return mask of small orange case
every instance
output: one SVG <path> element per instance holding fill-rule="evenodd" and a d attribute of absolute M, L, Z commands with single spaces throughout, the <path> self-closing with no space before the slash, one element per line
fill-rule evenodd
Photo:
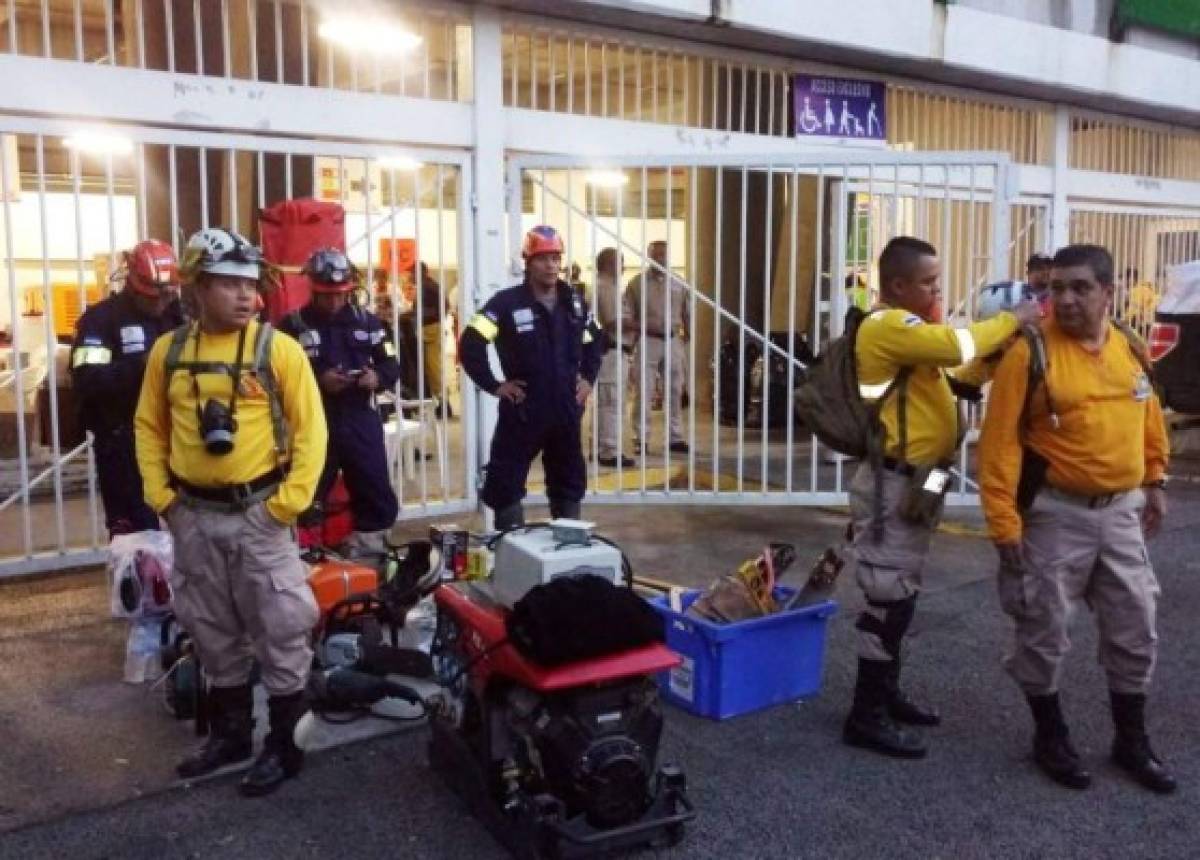
<path fill-rule="evenodd" d="M 378 573 L 374 568 L 337 560 L 327 559 L 314 565 L 308 580 L 323 618 L 333 606 L 353 595 L 374 594 L 378 586 Z"/>

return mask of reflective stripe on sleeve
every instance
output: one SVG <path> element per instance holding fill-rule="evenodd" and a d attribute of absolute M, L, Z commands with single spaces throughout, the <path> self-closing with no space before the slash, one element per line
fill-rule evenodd
<path fill-rule="evenodd" d="M 889 379 L 880 383 L 872 384 L 859 383 L 858 389 L 861 397 L 868 400 L 872 400 L 880 397 L 884 395 L 895 379 Z"/>
<path fill-rule="evenodd" d="M 72 360 L 72 367 L 79 367 L 83 365 L 96 365 L 109 364 L 111 360 L 111 351 L 108 347 L 96 346 L 82 346 L 75 350 Z"/>
<path fill-rule="evenodd" d="M 482 313 L 477 313 L 467 327 L 474 328 L 486 341 L 491 342 L 498 336 L 499 329 L 496 323 Z"/>
<path fill-rule="evenodd" d="M 973 360 L 976 354 L 976 348 L 974 339 L 969 330 L 965 329 L 955 329 L 953 330 L 959 345 L 961 356 L 961 363 L 966 364 Z"/>

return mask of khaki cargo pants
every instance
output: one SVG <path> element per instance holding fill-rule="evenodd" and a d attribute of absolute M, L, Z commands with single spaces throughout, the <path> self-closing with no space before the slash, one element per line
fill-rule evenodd
<path fill-rule="evenodd" d="M 854 531 L 853 547 L 856 561 L 856 578 L 867 602 L 858 623 L 858 657 L 871 660 L 892 660 L 897 655 L 893 652 L 906 631 L 915 600 L 921 589 L 923 569 L 933 531 L 931 527 L 911 523 L 900 516 L 899 510 L 908 490 L 909 477 L 883 468 L 883 496 L 879 506 L 883 522 L 882 537 L 876 542 L 872 528 L 876 508 L 874 473 L 868 463 L 862 462 L 848 487 Z M 903 613 L 894 611 L 906 603 Z M 896 641 L 885 644 L 885 637 Z"/>
<path fill-rule="evenodd" d="M 1023 547 L 1027 564 L 1024 576 L 1001 570 L 998 585 L 1002 609 L 1015 620 L 1015 635 L 1012 649 L 1005 657 L 1005 667 L 1026 694 L 1041 695 L 1055 692 L 1059 686 L 1062 661 L 1070 647 L 1069 629 L 1074 603 L 1082 598 L 1094 612 L 1099 626 L 1099 661 L 1106 672 L 1110 689 L 1120 693 L 1145 693 L 1151 679 L 1157 652 L 1155 621 L 1159 587 L 1148 558 L 1140 522 L 1145 497 L 1140 489 L 1119 494 L 1108 506 L 1092 509 L 1084 501 L 1047 489 L 1042 491 L 1024 517 Z"/>
<path fill-rule="evenodd" d="M 255 656 L 260 664 L 263 683 L 270 695 L 281 696 L 304 690 L 313 654 L 309 635 L 318 619 L 318 609 L 289 528 L 272 519 L 261 501 L 244 512 L 225 513 L 193 506 L 182 498 L 171 509 L 167 519 L 175 544 L 175 566 L 171 576 L 175 611 L 183 627 L 191 634 L 200 660 L 212 684 L 223 688 L 247 683 Z"/>

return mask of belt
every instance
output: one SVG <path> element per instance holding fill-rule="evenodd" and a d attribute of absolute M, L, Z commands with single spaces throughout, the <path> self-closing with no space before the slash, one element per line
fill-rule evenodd
<path fill-rule="evenodd" d="M 890 457 L 885 457 L 882 461 L 882 465 L 886 469 L 907 477 L 912 477 L 915 473 L 915 467 L 911 464 L 906 462 L 902 462 Z"/>
<path fill-rule="evenodd" d="M 1124 496 L 1128 491 L 1119 491 L 1111 493 L 1092 495 L 1071 493 L 1048 485 L 1043 488 L 1043 492 L 1052 497 L 1064 502 L 1089 509 L 1102 509 L 1107 507 Z"/>
<path fill-rule="evenodd" d="M 242 511 L 270 496 L 284 478 L 284 472 L 277 468 L 245 483 L 215 487 L 199 487 L 172 475 L 172 486 L 187 499 L 198 501 L 221 510 L 234 511 Z"/>

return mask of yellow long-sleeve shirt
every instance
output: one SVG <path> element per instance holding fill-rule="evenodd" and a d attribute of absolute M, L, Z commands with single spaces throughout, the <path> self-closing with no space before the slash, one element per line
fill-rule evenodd
<path fill-rule="evenodd" d="M 1035 392 L 1029 409 L 1026 444 L 1048 461 L 1046 483 L 1064 491 L 1084 495 L 1098 495 L 1129 490 L 1164 477 L 1168 456 L 1168 441 L 1161 406 L 1125 336 L 1110 324 L 1106 342 L 1097 354 L 1089 351 L 1050 321 L 1042 323 L 1048 364 L 1042 391 L 1048 389 L 1061 426 L 1053 428 L 1044 393 Z M 995 374 L 979 444 L 981 500 L 992 540 L 1008 544 L 1020 540 L 1023 526 L 1015 500 L 1022 462 L 1021 419 L 1028 379 L 1029 345 L 1023 338 L 1010 347 Z"/>
<path fill-rule="evenodd" d="M 192 375 L 185 367 L 175 370 L 168 387 L 164 381 L 166 356 L 172 335 L 168 333 L 157 340 L 150 353 L 134 420 L 137 457 L 148 505 L 163 512 L 176 497 L 170 485 L 170 474 L 196 486 L 213 487 L 250 482 L 278 466 L 268 395 L 251 370 L 257 323 L 253 321 L 247 330 L 236 418 L 238 423 L 233 450 L 224 456 L 208 454 L 201 437 Z M 266 504 L 272 517 L 289 524 L 310 505 L 326 458 L 327 430 L 319 390 L 306 353 L 294 339 L 276 330 L 272 338 L 269 360 L 289 429 L 290 466 L 286 479 Z M 233 365 L 237 358 L 238 333 L 215 335 L 200 333 L 198 345 L 195 335 L 189 337 L 180 357 L 181 362 L 223 362 Z M 195 375 L 201 405 L 212 397 L 228 405 L 232 392 L 232 380 L 228 373 L 200 373 Z"/>
<path fill-rule="evenodd" d="M 984 381 L 985 370 L 980 360 L 1000 347 L 1019 327 L 1013 314 L 1002 313 L 990 320 L 963 327 L 926 323 L 918 316 L 902 309 L 884 308 L 873 313 L 862 322 L 856 340 L 855 351 L 860 389 L 865 399 L 878 398 L 903 367 L 912 367 L 907 386 L 907 443 L 904 457 L 909 462 L 922 465 L 934 465 L 952 458 L 958 439 L 958 407 L 943 370 L 953 368 L 955 378 L 974 385 Z M 888 456 L 900 458 L 898 406 L 898 392 L 894 391 L 883 404 L 881 419 L 886 433 L 885 450 Z"/>

